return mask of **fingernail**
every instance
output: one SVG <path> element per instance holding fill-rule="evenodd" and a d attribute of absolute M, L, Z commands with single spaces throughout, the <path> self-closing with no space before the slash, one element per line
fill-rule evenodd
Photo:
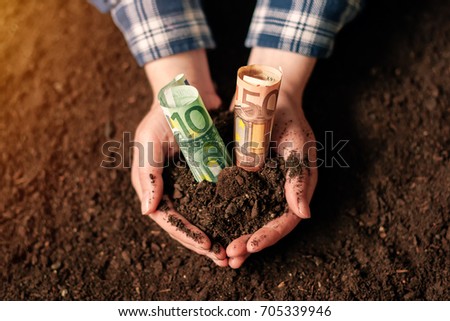
<path fill-rule="evenodd" d="M 302 203 L 299 203 L 298 206 L 298 211 L 301 217 L 301 218 L 305 219 L 309 219 L 311 216 L 310 210 L 309 206 L 302 206 Z"/>
<path fill-rule="evenodd" d="M 228 260 L 226 265 L 224 264 L 223 264 L 225 260 L 213 259 L 212 260 L 216 265 L 220 267 L 224 267 L 228 266 Z"/>
<path fill-rule="evenodd" d="M 149 209 L 149 203 L 150 201 L 149 196 L 149 192 L 145 192 L 143 195 L 141 203 L 141 209 L 142 215 L 146 215 L 148 213 Z"/>
<path fill-rule="evenodd" d="M 219 244 L 218 243 L 214 243 L 211 247 L 210 251 L 214 253 L 215 254 L 217 259 L 221 260 L 224 258 L 221 258 L 221 248 Z"/>

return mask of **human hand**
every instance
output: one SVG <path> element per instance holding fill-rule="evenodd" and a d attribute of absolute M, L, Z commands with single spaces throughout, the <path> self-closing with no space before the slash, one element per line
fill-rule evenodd
<path fill-rule="evenodd" d="M 252 253 L 256 253 L 276 243 L 294 229 L 300 221 L 311 216 L 309 206 L 317 182 L 316 151 L 315 137 L 304 115 L 302 108 L 302 94 L 307 81 L 315 63 L 314 59 L 299 55 L 266 48 L 254 48 L 248 64 L 257 63 L 275 66 L 280 65 L 284 71 L 282 83 L 279 95 L 272 133 L 272 141 L 277 141 L 277 154 L 286 160 L 286 168 L 291 167 L 287 172 L 285 187 L 285 195 L 289 207 L 288 211 L 281 216 L 271 221 L 254 233 L 241 236 L 230 243 L 226 250 L 229 266 L 233 268 L 239 268 Z"/>
<path fill-rule="evenodd" d="M 141 211 L 143 215 L 147 215 L 152 219 L 173 238 L 190 250 L 210 258 L 218 265 L 223 267 L 228 265 L 226 253 L 222 246 L 212 249 L 212 244 L 206 234 L 186 220 L 183 216 L 176 212 L 171 202 L 167 196 L 163 197 L 164 185 L 162 176 L 165 157 L 171 156 L 178 150 L 178 146 L 161 108 L 156 98 L 158 91 L 179 73 L 184 72 L 188 80 L 197 87 L 207 108 L 212 109 L 219 107 L 221 101 L 214 91 L 207 66 L 205 52 L 201 51 L 192 51 L 160 59 L 145 66 L 148 77 L 152 85 L 154 101 L 150 110 L 140 123 L 137 128 L 134 140 L 134 154 L 131 175 L 133 187 L 136 191 L 141 202 Z M 162 199 L 164 204 L 159 206 Z"/>
<path fill-rule="evenodd" d="M 174 239 L 189 249 L 201 255 L 204 255 L 210 258 L 219 266 L 228 266 L 225 251 L 221 246 L 217 252 L 211 251 L 212 246 L 211 242 L 207 236 L 198 228 L 186 220 L 183 216 L 176 212 L 167 196 L 163 196 L 163 186 L 164 184 L 162 176 L 164 160 L 165 155 L 172 156 L 178 149 L 171 130 L 160 107 L 155 102 L 150 111 L 144 118 L 139 125 L 136 131 L 134 149 L 134 154 L 132 168 L 132 183 L 138 195 L 141 202 L 141 208 L 142 214 L 147 215 L 152 219 Z M 163 206 L 158 207 L 162 199 Z"/>
<path fill-rule="evenodd" d="M 310 217 L 309 205 L 317 182 L 318 175 L 316 165 L 316 148 L 314 135 L 300 107 L 295 108 L 288 99 L 279 97 L 279 101 L 272 133 L 272 140 L 277 142 L 277 153 L 285 159 L 287 168 L 292 167 L 287 171 L 285 187 L 285 194 L 289 209 L 286 213 L 268 223 L 253 234 L 243 235 L 229 244 L 226 250 L 230 267 L 237 268 L 241 266 L 250 254 L 258 252 L 276 243 L 293 230 L 302 219 L 306 219 Z"/>

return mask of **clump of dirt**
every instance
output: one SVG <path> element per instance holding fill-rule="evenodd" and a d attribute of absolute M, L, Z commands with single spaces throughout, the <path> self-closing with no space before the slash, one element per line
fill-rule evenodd
<path fill-rule="evenodd" d="M 265 167 L 260 172 L 249 172 L 236 166 L 228 167 L 222 170 L 219 176 L 217 184 L 204 181 L 197 183 L 194 179 L 188 167 L 181 161 L 177 161 L 174 166 L 165 171 L 170 183 L 165 184 L 166 188 L 165 192 L 173 199 L 175 209 L 192 223 L 204 231 L 212 240 L 225 246 L 238 237 L 243 235 L 252 233 L 270 221 L 286 212 L 288 207 L 285 199 L 284 186 L 286 178 L 286 170 L 285 161 L 281 158 L 266 159 Z M 216 126 L 227 144 L 232 136 L 232 128 L 233 116 L 231 112 L 223 112 L 214 117 Z M 302 171 L 297 169 L 295 172 L 298 176 Z"/>

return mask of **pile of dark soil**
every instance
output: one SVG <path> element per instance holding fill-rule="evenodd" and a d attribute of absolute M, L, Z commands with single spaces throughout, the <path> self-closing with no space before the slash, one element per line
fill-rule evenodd
<path fill-rule="evenodd" d="M 225 247 L 233 240 L 240 236 L 252 233 L 273 219 L 288 211 L 284 193 L 284 185 L 286 173 L 284 160 L 280 158 L 267 159 L 264 168 L 258 172 L 249 172 L 235 166 L 225 168 L 219 175 L 217 184 L 204 181 L 197 184 L 185 163 L 179 162 L 165 171 L 165 193 L 172 196 L 174 203 L 175 209 L 192 223 L 204 231 L 212 240 L 220 243 Z M 228 146 L 232 136 L 233 113 L 229 112 L 224 112 L 213 118 L 219 132 Z"/>

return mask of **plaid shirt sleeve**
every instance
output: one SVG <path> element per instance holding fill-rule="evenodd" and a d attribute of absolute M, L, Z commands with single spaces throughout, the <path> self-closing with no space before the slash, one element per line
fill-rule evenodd
<path fill-rule="evenodd" d="M 267 47 L 285 50 L 319 58 L 328 57 L 331 53 L 333 48 L 335 36 L 342 27 L 348 22 L 354 18 L 360 9 L 362 0 L 258 0 L 247 37 L 246 42 L 246 47 Z"/>
<path fill-rule="evenodd" d="M 200 0 L 88 0 L 104 13 L 110 11 L 114 21 L 124 35 L 130 49 L 140 66 L 150 61 L 181 52 L 202 48 L 214 48 L 214 42 L 201 7 Z M 280 49 L 320 58 L 329 56 L 332 51 L 335 35 L 345 24 L 355 17 L 360 8 L 362 0 L 258 0 L 245 44 L 249 47 L 267 47 Z"/>
<path fill-rule="evenodd" d="M 146 63 L 160 58 L 178 53 L 201 48 L 213 48 L 215 45 L 200 4 L 200 0 L 88 0 L 104 13 L 110 11 L 115 23 L 122 32 L 132 53 L 141 67 Z"/>

